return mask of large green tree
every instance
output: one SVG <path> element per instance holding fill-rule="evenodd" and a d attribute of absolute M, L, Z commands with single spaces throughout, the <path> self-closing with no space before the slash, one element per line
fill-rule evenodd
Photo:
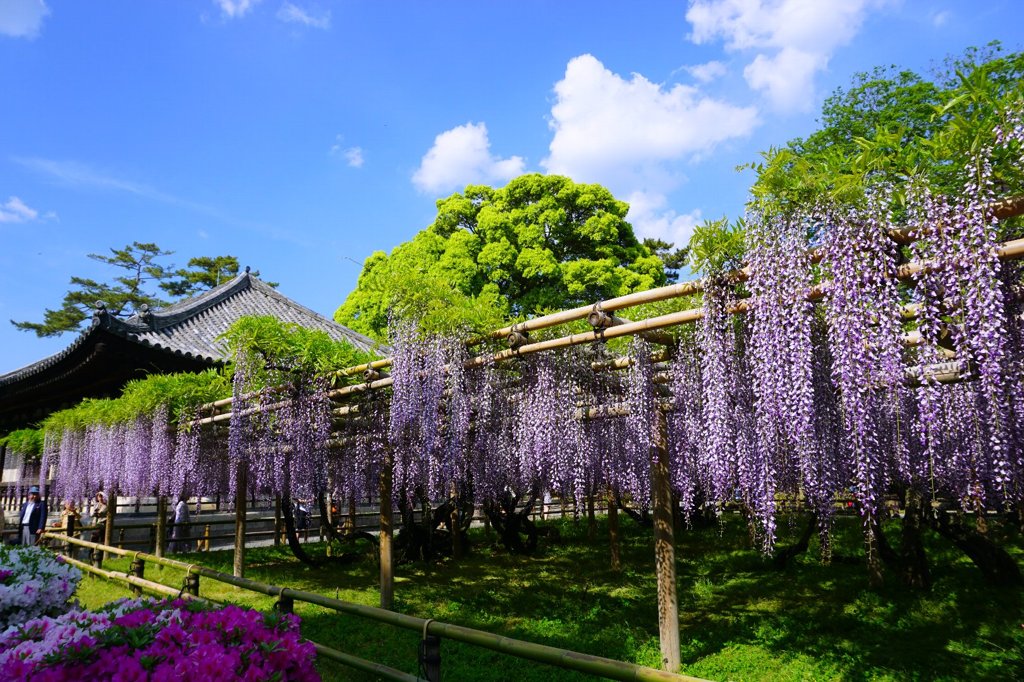
<path fill-rule="evenodd" d="M 996 129 L 1008 109 L 1018 106 L 1024 93 L 1024 53 L 1005 53 L 997 42 L 982 48 L 970 48 L 963 55 L 949 59 L 931 79 L 908 70 L 882 67 L 856 75 L 849 87 L 837 89 L 824 103 L 818 131 L 762 154 L 764 161 L 751 165 L 758 175 L 751 192 L 769 210 L 829 197 L 845 201 L 856 200 L 866 185 L 885 179 L 898 183 L 916 175 L 925 179 L 933 189 L 956 194 L 964 183 L 965 161 L 993 142 Z M 1003 193 L 1024 191 L 1024 180 L 1017 164 L 1005 151 L 997 150 L 992 160 L 997 190 Z"/>
<path fill-rule="evenodd" d="M 88 254 L 88 258 L 112 267 L 117 274 L 108 281 L 102 281 L 74 276 L 70 280 L 70 287 L 59 308 L 44 310 L 43 322 L 11 321 L 14 326 L 24 331 L 31 331 L 40 337 L 50 337 L 81 329 L 90 318 L 97 302 L 102 300 L 110 314 L 126 318 L 144 304 L 154 308 L 167 305 L 164 294 L 174 298 L 194 295 L 236 276 L 239 269 L 237 258 L 232 256 L 202 257 L 190 259 L 187 268 L 175 270 L 173 265 L 165 265 L 156 261 L 173 255 L 155 244 L 136 241 L 119 249 L 111 248 L 109 254 Z"/>
<path fill-rule="evenodd" d="M 384 338 L 390 315 L 442 316 L 441 326 L 485 327 L 501 318 L 514 318 L 579 305 L 666 283 L 666 263 L 637 239 L 625 217 L 629 207 L 600 185 L 576 183 L 565 177 L 530 174 L 518 177 L 500 189 L 475 185 L 437 202 L 438 213 L 433 223 L 390 253 L 376 252 L 366 260 L 356 288 L 334 315 L 339 322 L 374 337 Z"/>

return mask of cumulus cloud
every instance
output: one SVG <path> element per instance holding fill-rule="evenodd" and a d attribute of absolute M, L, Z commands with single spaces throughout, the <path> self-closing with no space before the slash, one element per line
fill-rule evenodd
<path fill-rule="evenodd" d="M 219 7 L 223 16 L 228 19 L 241 18 L 251 10 L 261 0 L 214 0 L 215 4 Z"/>
<path fill-rule="evenodd" d="M 702 213 L 700 208 L 681 215 L 667 206 L 667 199 L 665 195 L 653 192 L 637 191 L 630 194 L 626 200 L 631 205 L 627 218 L 634 228 L 635 232 L 639 238 L 655 238 L 671 243 L 677 247 L 686 246 L 695 228 L 702 220 Z"/>
<path fill-rule="evenodd" d="M 6 203 L 0 204 L 0 223 L 23 223 L 33 221 L 38 218 L 38 211 L 28 206 L 17 196 L 10 196 Z"/>
<path fill-rule="evenodd" d="M 467 123 L 437 135 L 431 148 L 424 156 L 419 167 L 412 176 L 413 185 L 423 192 L 432 193 L 461 189 L 468 184 L 480 183 L 489 184 L 504 182 L 522 173 L 525 165 L 522 157 L 514 156 L 504 159 L 491 154 L 487 128 L 484 123 Z"/>
<path fill-rule="evenodd" d="M 331 13 L 328 11 L 318 16 L 307 11 L 290 2 L 285 2 L 278 11 L 276 16 L 278 20 L 287 23 L 297 23 L 312 28 L 325 29 L 329 29 L 331 25 Z"/>
<path fill-rule="evenodd" d="M 759 52 L 743 72 L 752 89 L 763 92 L 772 104 L 780 110 L 808 110 L 813 107 L 814 75 L 827 67 L 830 58 L 837 49 L 849 43 L 859 31 L 869 11 L 885 4 L 888 0 L 692 0 L 686 16 L 692 26 L 691 41 L 701 45 L 721 38 L 729 51 L 755 50 Z"/>
<path fill-rule="evenodd" d="M 711 61 L 703 64 L 685 67 L 685 70 L 691 74 L 695 79 L 702 83 L 708 83 L 726 74 L 727 70 L 726 65 L 719 61 Z"/>
<path fill-rule="evenodd" d="M 550 126 L 554 133 L 549 149 L 549 156 L 540 162 L 548 172 L 568 175 L 577 181 L 602 183 L 621 193 L 644 185 L 663 192 L 678 183 L 681 178 L 672 163 L 707 153 L 724 141 L 749 135 L 758 123 L 757 110 L 752 107 L 741 107 L 707 96 L 693 86 L 677 84 L 668 89 L 636 73 L 628 80 L 610 71 L 591 54 L 573 58 L 568 64 L 564 78 L 555 85 L 556 100 L 551 110 Z"/>
<path fill-rule="evenodd" d="M 43 0 L 6 0 L 0 3 L 0 35 L 32 39 L 38 36 L 43 21 L 50 11 Z"/>

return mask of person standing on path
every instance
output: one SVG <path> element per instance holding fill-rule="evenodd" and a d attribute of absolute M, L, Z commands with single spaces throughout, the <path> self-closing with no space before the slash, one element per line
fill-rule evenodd
<path fill-rule="evenodd" d="M 104 543 L 107 512 L 107 505 L 106 498 L 103 492 L 97 492 L 95 498 L 95 503 L 92 514 L 96 528 L 92 534 L 91 541 L 100 544 Z"/>
<path fill-rule="evenodd" d="M 172 541 L 170 545 L 170 551 L 174 553 L 191 551 L 189 519 L 189 513 L 186 494 L 180 494 L 174 509 L 172 532 Z"/>
<path fill-rule="evenodd" d="M 43 503 L 39 500 L 39 486 L 32 486 L 29 491 L 29 499 L 21 506 L 19 517 L 20 534 L 19 539 L 21 545 L 34 545 L 43 531 L 46 520 L 46 514 Z"/>

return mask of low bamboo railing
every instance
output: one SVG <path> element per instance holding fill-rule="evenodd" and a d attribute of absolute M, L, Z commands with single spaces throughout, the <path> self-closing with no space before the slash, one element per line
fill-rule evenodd
<path fill-rule="evenodd" d="M 704 682 L 698 678 L 653 669 L 626 662 L 525 641 L 431 619 L 425 619 L 379 608 L 345 601 L 310 592 L 272 585 L 219 572 L 203 566 L 85 541 L 57 533 L 47 532 L 42 537 L 60 542 L 88 548 L 95 552 L 105 552 L 133 559 L 132 574 L 100 569 L 66 555 L 65 560 L 83 570 L 107 579 L 126 583 L 138 591 L 148 591 L 165 596 L 188 598 L 202 598 L 199 593 L 199 578 L 202 577 L 250 591 L 277 598 L 276 608 L 283 612 L 292 613 L 296 602 L 311 604 L 396 627 L 479 647 L 504 654 L 547 664 L 563 669 L 617 680 L 650 681 Z M 415 676 L 315 643 L 318 654 L 352 667 L 392 680 L 420 680 Z M 186 583 L 180 590 L 143 578 L 145 563 L 154 564 L 186 571 Z"/>

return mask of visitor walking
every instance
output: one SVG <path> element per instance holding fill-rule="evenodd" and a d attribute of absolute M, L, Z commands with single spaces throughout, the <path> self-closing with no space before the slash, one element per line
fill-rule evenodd
<path fill-rule="evenodd" d="M 106 498 L 103 492 L 98 491 L 95 496 L 95 504 L 93 508 L 93 519 L 96 527 L 91 536 L 91 541 L 99 544 L 103 544 L 105 539 L 105 533 L 107 517 L 107 503 Z"/>
<path fill-rule="evenodd" d="M 176 553 L 191 551 L 189 518 L 189 512 L 186 494 L 180 494 L 174 509 L 172 532 L 172 540 L 170 544 L 170 553 Z"/>
<path fill-rule="evenodd" d="M 28 499 L 21 507 L 19 514 L 19 523 L 20 531 L 19 540 L 21 545 L 35 545 L 45 526 L 46 518 L 46 512 L 43 504 L 39 498 L 39 486 L 31 486 Z"/>

